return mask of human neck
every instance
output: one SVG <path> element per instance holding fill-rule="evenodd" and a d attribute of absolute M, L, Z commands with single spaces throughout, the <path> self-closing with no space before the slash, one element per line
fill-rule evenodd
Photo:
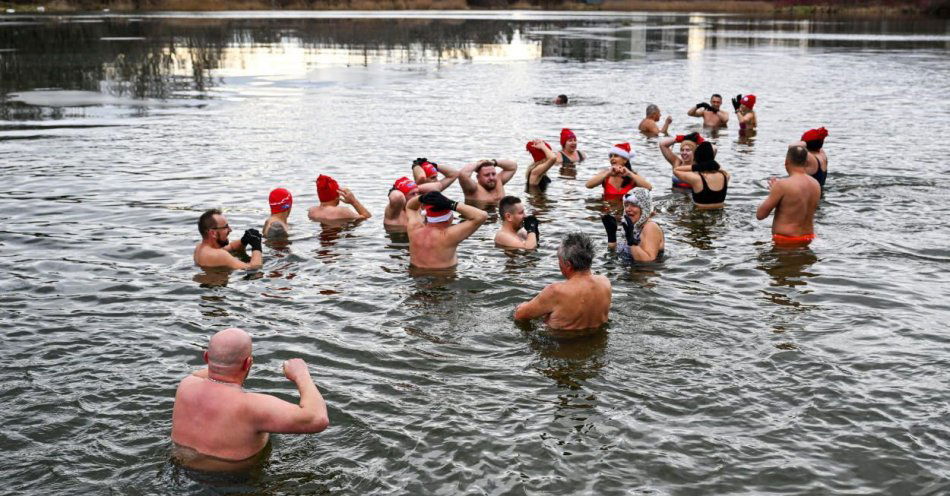
<path fill-rule="evenodd" d="M 339 205 L 339 199 L 333 199 L 335 200 L 327 201 L 320 201 L 320 207 L 335 207 Z"/>
<path fill-rule="evenodd" d="M 241 387 L 244 381 L 243 378 L 229 376 L 213 373 L 209 371 L 207 379 L 212 382 L 221 384 L 230 385 Z"/>
<path fill-rule="evenodd" d="M 271 216 L 273 220 L 278 220 L 282 222 L 286 223 L 287 220 L 289 216 L 290 210 L 285 211 L 274 214 Z"/>
<path fill-rule="evenodd" d="M 580 271 L 573 271 L 573 270 L 569 273 L 565 275 L 566 279 L 571 280 L 571 279 L 582 278 L 591 276 L 590 269 Z"/>

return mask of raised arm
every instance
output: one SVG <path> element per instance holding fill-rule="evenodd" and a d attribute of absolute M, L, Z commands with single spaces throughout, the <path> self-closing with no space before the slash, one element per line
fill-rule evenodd
<path fill-rule="evenodd" d="M 585 185 L 587 188 L 592 189 L 602 185 L 604 181 L 607 177 L 610 171 L 610 168 L 607 168 L 596 174 L 590 179 L 589 179 Z"/>
<path fill-rule="evenodd" d="M 394 221 L 398 219 L 406 204 L 405 196 L 399 190 L 391 190 L 388 196 L 389 198 L 384 214 L 385 220 Z"/>
<path fill-rule="evenodd" d="M 675 167 L 679 161 L 679 156 L 678 158 L 672 150 L 673 143 L 676 143 L 676 138 L 672 137 L 668 137 L 660 140 L 659 143 L 659 148 L 661 153 L 664 157 L 671 165 Z"/>
<path fill-rule="evenodd" d="M 481 162 L 475 162 L 465 165 L 461 170 L 458 179 L 462 191 L 467 195 L 474 194 L 477 190 L 477 183 L 471 176 L 475 169 Z"/>
<path fill-rule="evenodd" d="M 737 112 L 737 118 L 739 122 L 747 124 L 754 119 L 754 114 L 751 112 Z"/>
<path fill-rule="evenodd" d="M 439 165 L 438 170 L 442 173 L 444 177 L 438 181 L 441 187 L 441 191 L 446 190 L 455 180 L 459 178 L 460 172 L 456 169 L 450 166 L 444 165 Z"/>
<path fill-rule="evenodd" d="M 364 219 L 372 218 L 372 213 L 368 211 L 348 188 L 341 188 L 339 191 L 339 196 L 341 201 L 354 207 L 359 218 Z"/>
<path fill-rule="evenodd" d="M 406 203 L 407 223 L 407 231 L 416 229 L 424 226 L 421 213 L 419 211 L 422 203 L 419 200 L 419 195 L 411 199 Z"/>
<path fill-rule="evenodd" d="M 545 160 L 540 163 L 530 170 L 528 180 L 529 184 L 536 185 L 540 182 L 540 178 L 556 163 L 557 156 L 552 150 L 547 147 L 538 139 L 538 146 L 534 147 L 541 150 L 545 155 Z"/>
<path fill-rule="evenodd" d="M 516 161 L 508 159 L 504 159 L 500 160 L 496 160 L 496 166 L 503 170 L 497 175 L 503 185 L 507 184 L 514 176 L 517 172 L 518 166 Z"/>
<path fill-rule="evenodd" d="M 759 206 L 756 211 L 756 216 L 757 220 L 762 220 L 768 217 L 772 211 L 777 207 L 782 197 L 782 185 L 774 178 L 770 178 L 769 183 L 770 193 L 766 198 Z"/>
<path fill-rule="evenodd" d="M 455 224 L 446 229 L 446 239 L 457 244 L 462 242 L 472 234 L 487 220 L 488 216 L 486 212 L 476 207 L 462 203 L 456 203 L 456 211 L 466 219 L 466 221 Z"/>
<path fill-rule="evenodd" d="M 306 364 L 303 360 L 296 358 L 283 363 L 285 376 L 297 386 L 300 397 L 299 406 L 269 395 L 252 393 L 247 395 L 247 407 L 256 427 L 259 432 L 286 433 L 314 433 L 322 431 L 330 424 L 325 401 L 313 382 Z"/>
<path fill-rule="evenodd" d="M 701 181 L 698 174 L 693 172 L 692 171 L 690 166 L 683 165 L 673 169 L 673 175 L 680 180 L 690 184 L 692 186 Z"/>
<path fill-rule="evenodd" d="M 515 320 L 528 320 L 547 315 L 553 312 L 555 308 L 557 290 L 553 284 L 546 287 L 536 296 L 532 299 L 517 306 L 514 313 Z"/>
<path fill-rule="evenodd" d="M 672 122 L 672 116 L 667 116 L 664 122 L 664 124 L 661 130 L 659 131 L 663 134 L 668 134 L 669 127 Z"/>
<path fill-rule="evenodd" d="M 726 111 L 722 110 L 718 110 L 717 114 L 723 124 L 725 124 L 728 122 L 730 114 Z"/>

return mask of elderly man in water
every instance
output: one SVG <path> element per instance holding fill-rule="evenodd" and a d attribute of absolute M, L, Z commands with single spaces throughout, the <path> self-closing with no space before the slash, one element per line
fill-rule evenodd
<path fill-rule="evenodd" d="M 196 246 L 193 256 L 194 263 L 203 268 L 211 268 L 224 267 L 232 269 L 259 269 L 262 265 L 262 236 L 256 229 L 248 229 L 239 241 L 229 242 L 228 236 L 232 229 L 220 210 L 216 209 L 211 209 L 204 212 L 198 220 L 198 230 L 203 240 Z M 249 263 L 242 262 L 231 253 L 245 250 L 247 246 L 251 246 L 252 252 Z"/>
<path fill-rule="evenodd" d="M 546 324 L 555 330 L 580 330 L 596 328 L 607 322 L 611 303 L 611 283 L 605 276 L 592 274 L 590 269 L 593 258 L 594 246 L 587 234 L 571 233 L 562 242 L 557 252 L 560 270 L 567 280 L 550 284 L 541 291 L 535 298 L 518 306 L 515 311 L 514 318 L 520 320 L 544 317 Z"/>
<path fill-rule="evenodd" d="M 780 179 L 769 178 L 769 195 L 760 205 L 756 212 L 756 219 L 763 220 L 775 211 L 772 227 L 773 241 L 777 246 L 807 246 L 814 238 L 814 215 L 821 197 L 821 189 L 817 180 L 807 174 L 808 151 L 804 146 L 793 145 L 788 148 L 785 165 L 789 177 Z"/>
<path fill-rule="evenodd" d="M 329 423 L 325 402 L 312 380 L 306 363 L 297 357 L 283 363 L 283 374 L 296 385 L 300 396 L 299 404 L 295 405 L 270 395 L 246 392 L 242 386 L 253 362 L 251 337 L 242 329 L 230 328 L 218 332 L 212 336 L 204 356 L 207 367 L 193 373 L 182 380 L 177 389 L 173 411 L 171 437 L 175 445 L 175 456 L 183 465 L 197 470 L 220 471 L 243 470 L 253 465 L 268 442 L 269 433 L 316 433 L 324 430 Z"/>
<path fill-rule="evenodd" d="M 660 108 L 654 104 L 649 104 L 646 109 L 646 116 L 640 123 L 638 127 L 641 133 L 649 137 L 654 137 L 660 134 L 668 134 L 669 127 L 672 122 L 672 116 L 667 116 L 661 129 L 657 124 L 660 120 L 661 116 Z"/>
<path fill-rule="evenodd" d="M 472 235 L 487 219 L 487 213 L 479 208 L 450 200 L 439 192 L 433 191 L 410 199 L 406 207 L 408 218 L 407 232 L 409 240 L 410 262 L 413 267 L 425 269 L 441 269 L 454 267 L 458 261 L 456 252 L 458 245 Z M 453 210 L 466 217 L 467 221 L 453 225 Z M 425 222 L 419 212 L 421 206 L 425 206 Z"/>

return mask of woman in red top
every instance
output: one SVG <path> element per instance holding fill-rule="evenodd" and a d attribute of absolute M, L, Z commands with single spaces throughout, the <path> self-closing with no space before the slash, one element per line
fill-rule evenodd
<path fill-rule="evenodd" d="M 592 189 L 598 186 L 604 187 L 604 199 L 619 199 L 635 187 L 642 187 L 652 191 L 652 186 L 648 181 L 633 170 L 630 161 L 633 156 L 629 143 L 620 143 L 612 147 L 609 154 L 610 167 L 600 172 L 587 181 L 586 187 Z"/>

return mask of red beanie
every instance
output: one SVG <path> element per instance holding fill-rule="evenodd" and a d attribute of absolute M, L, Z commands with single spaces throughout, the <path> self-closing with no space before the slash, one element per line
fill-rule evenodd
<path fill-rule="evenodd" d="M 801 139 L 803 141 L 824 140 L 828 135 L 828 131 L 823 127 L 809 130 L 802 135 Z"/>
<path fill-rule="evenodd" d="M 571 139 L 575 139 L 576 141 L 576 136 L 574 132 L 567 128 L 562 128 L 560 135 L 560 143 L 562 148 L 564 147 L 566 142 Z"/>
<path fill-rule="evenodd" d="M 411 191 L 417 187 L 416 183 L 412 180 L 407 177 L 400 177 L 394 184 L 393 189 L 397 190 L 408 196 Z"/>
<path fill-rule="evenodd" d="M 751 94 L 750 95 L 746 95 L 740 100 L 740 104 L 744 105 L 751 110 L 754 106 L 756 102 L 756 96 Z"/>
<path fill-rule="evenodd" d="M 526 145 L 526 150 L 530 153 L 532 157 L 535 162 L 546 159 L 545 153 L 542 150 L 535 148 L 532 142 L 528 142 Z M 543 142 L 544 146 L 551 150 L 550 145 L 546 142 Z"/>
<path fill-rule="evenodd" d="M 292 205 L 292 196 L 290 192 L 283 188 L 279 188 L 272 190 L 269 196 L 269 201 L 271 212 L 271 214 L 279 213 L 290 209 Z"/>
<path fill-rule="evenodd" d="M 329 202 L 338 198 L 339 185 L 333 178 L 320 174 L 317 179 L 316 184 L 317 194 L 320 201 L 323 202 Z"/>

